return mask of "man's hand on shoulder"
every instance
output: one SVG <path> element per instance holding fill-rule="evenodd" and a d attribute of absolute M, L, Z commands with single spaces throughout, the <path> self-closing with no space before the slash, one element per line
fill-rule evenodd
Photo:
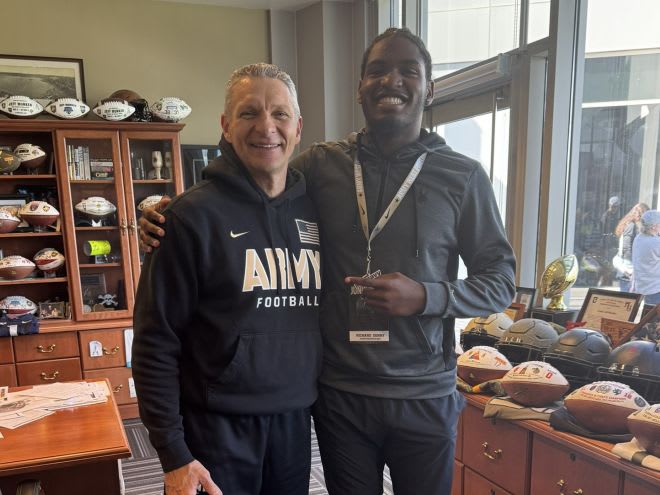
<path fill-rule="evenodd" d="M 161 213 L 171 201 L 170 197 L 166 195 L 154 206 L 146 208 L 142 211 L 142 216 L 138 219 L 139 229 L 139 233 L 140 249 L 147 253 L 151 252 L 153 248 L 157 248 L 159 245 L 158 237 L 163 237 L 165 234 L 164 230 L 157 225 L 165 222 L 165 218 Z"/>
<path fill-rule="evenodd" d="M 422 284 L 398 272 L 383 275 L 374 279 L 350 276 L 345 278 L 345 283 L 349 285 L 355 284 L 365 287 L 363 295 L 367 300 L 367 304 L 391 316 L 408 316 L 421 313 L 426 305 L 426 290 Z"/>
<path fill-rule="evenodd" d="M 219 487 L 213 482 L 207 469 L 198 460 L 193 460 L 192 462 L 174 470 L 166 473 L 164 477 L 165 489 L 165 495 L 195 495 L 200 484 L 205 492 L 209 495 L 224 495 Z"/>

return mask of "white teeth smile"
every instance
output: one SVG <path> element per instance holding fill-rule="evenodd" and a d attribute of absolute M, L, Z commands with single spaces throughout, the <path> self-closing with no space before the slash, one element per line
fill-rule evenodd
<path fill-rule="evenodd" d="M 392 105 L 396 105 L 403 104 L 403 100 L 401 98 L 397 97 L 384 97 L 379 100 L 379 103 L 383 104 Z"/>
<path fill-rule="evenodd" d="M 269 149 L 276 148 L 280 146 L 279 144 L 253 144 L 254 147 L 261 148 Z"/>

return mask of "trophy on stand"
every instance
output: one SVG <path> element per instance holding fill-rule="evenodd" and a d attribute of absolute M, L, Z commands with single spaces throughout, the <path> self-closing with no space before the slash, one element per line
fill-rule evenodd
<path fill-rule="evenodd" d="M 161 180 L 162 178 L 161 174 L 161 170 L 163 166 L 163 159 L 161 151 L 152 151 L 152 166 L 155 172 L 155 180 Z"/>
<path fill-rule="evenodd" d="M 534 308 L 531 314 L 532 318 L 537 318 L 552 322 L 564 326 L 568 321 L 575 320 L 578 310 L 569 310 L 563 300 L 563 294 L 567 290 L 574 284 L 577 279 L 579 268 L 577 257 L 573 254 L 560 257 L 554 260 L 547 266 L 542 275 L 541 280 L 541 290 L 543 297 L 551 300 L 546 308 Z"/>

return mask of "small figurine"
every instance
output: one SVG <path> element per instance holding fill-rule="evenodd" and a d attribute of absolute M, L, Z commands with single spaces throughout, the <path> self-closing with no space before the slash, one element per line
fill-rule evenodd
<path fill-rule="evenodd" d="M 114 309 L 118 307 L 117 296 L 116 294 L 112 294 L 106 293 L 108 294 L 101 294 L 97 296 L 99 303 L 103 306 L 107 308 Z"/>

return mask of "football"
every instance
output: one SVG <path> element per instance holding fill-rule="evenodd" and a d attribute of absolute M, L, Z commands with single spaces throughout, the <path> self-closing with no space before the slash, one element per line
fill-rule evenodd
<path fill-rule="evenodd" d="M 20 166 L 21 162 L 20 158 L 13 153 L 5 150 L 0 150 L 0 173 L 8 174 L 16 170 Z"/>
<path fill-rule="evenodd" d="M 21 256 L 12 255 L 0 259 L 0 277 L 11 280 L 19 280 L 28 277 L 35 269 L 35 264 L 31 261 Z"/>
<path fill-rule="evenodd" d="M 28 143 L 24 143 L 17 146 L 14 151 L 14 154 L 18 156 L 21 161 L 20 165 L 28 169 L 35 169 L 43 165 L 46 161 L 47 155 L 39 146 Z"/>
<path fill-rule="evenodd" d="M 101 100 L 93 110 L 94 113 L 104 119 L 110 121 L 119 121 L 124 120 L 131 116 L 136 111 L 134 107 L 124 100 L 108 98 Z"/>
<path fill-rule="evenodd" d="M 75 205 L 75 209 L 79 212 L 91 217 L 95 217 L 102 218 L 116 211 L 116 206 L 106 199 L 102 197 L 91 197 L 81 200 L 79 203 Z"/>
<path fill-rule="evenodd" d="M 142 212 L 145 208 L 153 207 L 154 206 L 161 200 L 163 196 L 161 195 L 152 195 L 145 198 L 138 204 L 137 209 Z"/>
<path fill-rule="evenodd" d="M 19 211 L 19 217 L 24 220 L 29 224 L 33 226 L 48 226 L 55 222 L 59 216 L 58 210 L 48 203 L 41 201 L 31 201 L 30 203 L 23 205 Z"/>
<path fill-rule="evenodd" d="M 60 252 L 52 248 L 43 248 L 34 255 L 33 259 L 37 267 L 44 272 L 52 272 L 64 264 L 65 258 Z"/>
<path fill-rule="evenodd" d="M 4 208 L 0 208 L 0 233 L 9 233 L 13 232 L 17 228 L 21 221 L 18 217 L 12 214 L 9 210 Z"/>
<path fill-rule="evenodd" d="M 635 437 L 640 445 L 648 452 L 656 457 L 660 457 L 660 404 L 654 404 L 646 407 L 635 412 L 628 416 L 627 423 L 630 431 Z"/>
<path fill-rule="evenodd" d="M 501 383 L 505 391 L 514 401 L 526 406 L 537 407 L 545 406 L 561 399 L 569 388 L 568 381 L 557 369 L 547 363 L 540 361 L 529 361 L 521 363 L 513 368 L 502 378 Z"/>
<path fill-rule="evenodd" d="M 13 118 L 33 118 L 43 111 L 43 107 L 36 101 L 26 96 L 10 96 L 0 101 L 0 110 Z"/>
<path fill-rule="evenodd" d="M 36 304 L 23 296 L 13 295 L 15 296 L 9 296 L 1 300 L 0 301 L 0 310 L 4 310 L 9 317 L 17 317 L 26 314 L 33 314 L 36 312 L 37 308 Z"/>
<path fill-rule="evenodd" d="M 177 97 L 163 97 L 152 104 L 151 109 L 153 116 L 160 120 L 170 122 L 176 122 L 185 118 L 191 113 L 191 107 L 184 101 Z"/>
<path fill-rule="evenodd" d="M 598 381 L 581 387 L 570 394 L 565 399 L 565 405 L 568 410 L 577 420 L 580 424 L 594 432 L 601 433 L 628 433 L 627 418 L 630 414 L 643 408 L 648 405 L 645 399 L 627 385 L 621 383 L 608 381 Z"/>
<path fill-rule="evenodd" d="M 512 367 L 508 359 L 493 347 L 485 346 L 475 346 L 458 357 L 457 362 L 457 373 L 463 380 L 471 385 L 476 385 L 491 380 L 499 379 L 505 375 Z"/>
<path fill-rule="evenodd" d="M 74 119 L 82 117 L 89 112 L 90 107 L 84 103 L 74 98 L 60 98 L 48 103 L 44 109 L 47 113 L 62 119 Z"/>

